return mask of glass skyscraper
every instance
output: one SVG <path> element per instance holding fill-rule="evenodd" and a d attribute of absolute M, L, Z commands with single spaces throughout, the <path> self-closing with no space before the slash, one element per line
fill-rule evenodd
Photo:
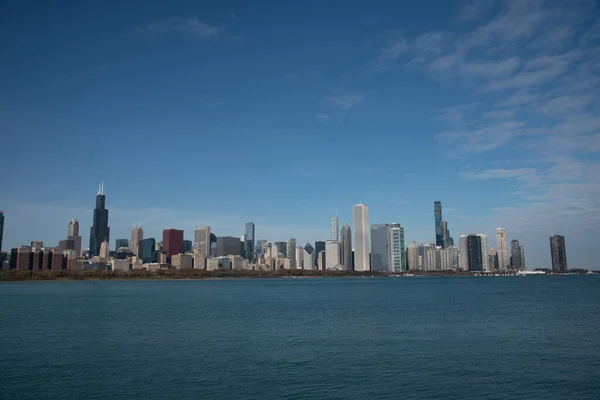
<path fill-rule="evenodd" d="M 244 247 L 244 255 L 246 259 L 252 261 L 255 256 L 255 226 L 253 222 L 249 222 L 245 224 Z"/>
<path fill-rule="evenodd" d="M 554 272 L 568 272 L 567 263 L 565 237 L 560 235 L 555 235 L 550 237 L 552 268 Z"/>
<path fill-rule="evenodd" d="M 154 238 L 146 238 L 148 239 L 143 239 L 138 242 L 138 256 L 142 261 L 144 263 L 152 263 L 156 262 L 156 243 Z"/>
<path fill-rule="evenodd" d="M 390 271 L 389 265 L 390 247 L 390 226 L 387 224 L 375 224 L 371 226 L 371 271 Z"/>
<path fill-rule="evenodd" d="M 89 246 L 90 256 L 100 256 L 100 249 L 102 242 L 109 241 L 110 229 L 108 226 L 108 211 L 105 207 L 105 196 L 103 183 L 101 183 L 96 198 L 96 205 L 93 214 L 93 223 L 90 229 L 90 244 Z"/>

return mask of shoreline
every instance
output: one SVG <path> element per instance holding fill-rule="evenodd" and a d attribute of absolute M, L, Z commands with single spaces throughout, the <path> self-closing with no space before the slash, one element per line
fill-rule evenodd
<path fill-rule="evenodd" d="M 217 280 L 240 279 L 294 279 L 317 278 L 375 278 L 388 277 L 393 278 L 430 277 L 495 277 L 518 276 L 514 273 L 490 273 L 455 271 L 411 271 L 399 273 L 392 273 L 372 271 L 356 271 L 290 270 L 265 271 L 261 270 L 220 270 L 212 271 L 188 269 L 182 270 L 169 270 L 149 271 L 145 270 L 115 271 L 81 270 L 76 271 L 68 270 L 52 270 L 24 271 L 12 270 L 0 272 L 0 282 L 49 281 L 139 281 L 156 281 L 167 280 L 171 281 L 184 280 Z M 537 274 L 534 276 L 575 275 L 600 275 L 600 271 L 584 271 L 575 271 L 563 274 L 553 273 Z"/>

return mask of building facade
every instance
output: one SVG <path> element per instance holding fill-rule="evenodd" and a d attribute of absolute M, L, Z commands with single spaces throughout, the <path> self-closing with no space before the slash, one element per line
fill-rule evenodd
<path fill-rule="evenodd" d="M 294 238 L 289 238 L 286 244 L 286 257 L 289 261 L 289 269 L 296 269 L 296 239 Z"/>
<path fill-rule="evenodd" d="M 207 257 L 211 255 L 210 250 L 211 239 L 210 226 L 205 226 L 201 227 L 196 227 L 194 231 L 194 254 L 201 254 Z"/>
<path fill-rule="evenodd" d="M 443 238 L 442 215 L 442 210 L 441 201 L 434 201 L 434 212 L 435 234 L 435 242 L 436 246 L 443 247 Z"/>
<path fill-rule="evenodd" d="M 498 260 L 499 270 L 502 272 L 506 271 L 510 265 L 510 258 L 508 250 L 507 243 L 506 233 L 504 229 L 499 226 L 496 230 L 496 245 Z"/>
<path fill-rule="evenodd" d="M 138 258 L 144 263 L 154 263 L 157 261 L 156 252 L 156 243 L 154 238 L 146 238 L 148 239 L 143 239 L 139 241 L 138 246 Z"/>
<path fill-rule="evenodd" d="M 249 222 L 245 224 L 244 247 L 244 256 L 247 260 L 252 261 L 255 259 L 255 226 L 253 222 Z"/>
<path fill-rule="evenodd" d="M 232 255 L 237 256 L 242 256 L 242 243 L 239 237 L 224 236 L 220 237 L 217 237 L 217 242 L 216 257 L 224 257 Z"/>
<path fill-rule="evenodd" d="M 335 241 L 339 241 L 339 236 L 338 219 L 337 215 L 330 219 L 330 240 Z"/>
<path fill-rule="evenodd" d="M 130 238 L 129 247 L 131 251 L 134 255 L 138 256 L 138 252 L 139 242 L 144 239 L 143 230 L 141 226 L 134 225 L 131 230 L 130 234 Z"/>
<path fill-rule="evenodd" d="M 89 249 L 91 257 L 100 255 L 100 248 L 103 242 L 110 240 L 110 229 L 108 226 L 108 219 L 109 213 L 105 206 L 105 202 L 106 200 L 103 183 L 101 183 L 96 197 L 96 203 L 93 215 L 93 223 L 90 229 L 90 242 Z"/>
<path fill-rule="evenodd" d="M 374 271 L 390 272 L 390 224 L 375 224 L 371 226 L 371 233 L 370 237 L 371 245 L 371 270 Z"/>
<path fill-rule="evenodd" d="M 332 240 L 327 240 L 325 248 L 325 269 L 341 268 L 341 249 L 340 242 Z"/>
<path fill-rule="evenodd" d="M 171 263 L 171 257 L 176 254 L 180 254 L 183 253 L 184 245 L 184 230 L 172 229 L 173 228 L 163 230 L 162 252 L 166 254 L 167 259 L 167 263 Z"/>
<path fill-rule="evenodd" d="M 468 271 L 473 271 L 482 272 L 484 269 L 483 257 L 487 257 L 487 253 L 482 253 L 483 247 L 481 241 L 481 235 L 471 234 L 467 236 L 467 257 Z"/>
<path fill-rule="evenodd" d="M 459 238 L 459 268 L 464 271 L 469 271 L 468 260 L 467 235 L 461 235 Z"/>
<path fill-rule="evenodd" d="M 315 251 L 313 246 L 309 243 L 308 243 L 304 246 L 303 253 L 303 269 L 309 270 L 313 270 L 315 269 L 316 257 Z"/>
<path fill-rule="evenodd" d="M 419 270 L 419 248 L 416 242 L 412 241 L 414 242 L 408 246 L 406 251 L 407 257 L 407 264 L 408 270 Z"/>
<path fill-rule="evenodd" d="M 115 251 L 122 247 L 129 248 L 129 240 L 127 239 L 116 239 L 115 242 Z"/>
<path fill-rule="evenodd" d="M 341 263 L 344 267 L 344 270 L 349 271 L 353 270 L 352 259 L 352 238 L 350 226 L 345 222 L 341 230 Z"/>
<path fill-rule="evenodd" d="M 565 237 L 561 235 L 553 235 L 550 239 L 551 254 L 552 266 L 552 271 L 559 273 L 563 273 L 568 271 L 567 262 L 566 248 Z"/>
<path fill-rule="evenodd" d="M 520 271 L 521 269 L 521 256 L 520 245 L 518 240 L 512 240 L 511 243 L 511 269 L 514 271 Z"/>
<path fill-rule="evenodd" d="M 404 237 L 404 229 L 401 225 L 397 223 L 392 223 L 389 228 L 390 232 L 390 243 L 389 247 L 390 255 L 389 254 L 390 270 L 392 272 L 398 272 L 403 271 L 407 269 L 405 246 Z"/>
<path fill-rule="evenodd" d="M 369 253 L 370 249 L 369 232 L 368 207 L 362 204 L 358 204 L 353 207 L 354 239 L 354 266 L 356 271 L 369 271 L 370 269 Z"/>

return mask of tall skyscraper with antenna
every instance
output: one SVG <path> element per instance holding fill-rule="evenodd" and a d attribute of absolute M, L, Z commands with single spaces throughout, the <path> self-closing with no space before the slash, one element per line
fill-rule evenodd
<path fill-rule="evenodd" d="M 103 181 L 99 186 L 98 192 L 96 198 L 96 205 L 93 214 L 93 223 L 90 232 L 90 244 L 89 246 L 90 256 L 96 256 L 100 255 L 100 249 L 103 242 L 105 241 L 109 242 L 110 238 L 110 229 L 108 226 L 108 211 L 105 207 L 105 195 Z"/>

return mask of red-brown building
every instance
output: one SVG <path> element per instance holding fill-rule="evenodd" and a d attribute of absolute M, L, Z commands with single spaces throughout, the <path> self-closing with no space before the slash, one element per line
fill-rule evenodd
<path fill-rule="evenodd" d="M 164 229 L 163 232 L 163 239 L 162 250 L 166 255 L 169 263 L 172 255 L 177 254 L 183 253 L 184 245 L 184 234 L 183 230 L 171 229 Z"/>

